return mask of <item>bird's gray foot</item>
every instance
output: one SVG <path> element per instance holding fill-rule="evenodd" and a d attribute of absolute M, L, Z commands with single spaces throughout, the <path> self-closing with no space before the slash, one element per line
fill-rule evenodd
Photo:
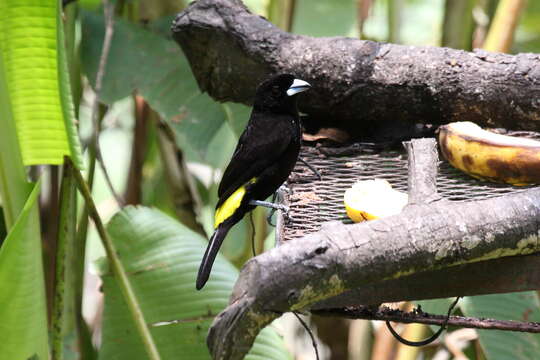
<path fill-rule="evenodd" d="M 248 204 L 255 206 L 261 206 L 269 208 L 274 210 L 280 210 L 286 212 L 290 211 L 288 210 L 290 209 L 286 206 L 281 204 L 276 204 L 271 202 L 258 200 L 251 200 Z"/>
<path fill-rule="evenodd" d="M 281 204 L 276 204 L 272 202 L 263 201 L 259 200 L 251 200 L 248 204 L 255 206 L 262 206 L 271 209 L 270 213 L 267 217 L 267 221 L 269 225 L 275 227 L 275 224 L 272 223 L 272 218 L 276 210 L 280 210 L 283 211 L 287 221 L 291 221 L 291 218 L 289 214 L 289 207 L 286 206 Z"/>

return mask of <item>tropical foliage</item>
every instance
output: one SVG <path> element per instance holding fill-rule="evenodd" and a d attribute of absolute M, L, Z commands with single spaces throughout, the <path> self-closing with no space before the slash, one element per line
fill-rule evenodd
<path fill-rule="evenodd" d="M 240 104 L 218 103 L 200 91 L 182 51 L 172 40 L 168 29 L 174 17 L 188 2 L 180 0 L 83 0 L 75 1 L 27 0 L 0 0 L 0 242 L 0 359 L 209 359 L 205 336 L 214 316 L 226 306 L 240 267 L 251 255 L 251 236 L 258 252 L 272 245 L 273 231 L 266 223 L 264 210 L 255 210 L 253 230 L 247 218 L 232 230 L 214 269 L 204 293 L 195 291 L 194 281 L 207 236 L 211 233 L 217 183 L 249 115 L 249 107 Z M 495 49 L 516 52 L 540 52 L 540 2 L 530 0 L 523 9 L 511 48 L 500 45 L 501 34 L 492 29 L 497 7 L 505 5 L 506 0 L 244 0 L 251 10 L 294 33 L 316 36 L 347 36 L 417 45 L 445 45 L 469 50 L 482 46 L 489 31 Z M 532 359 L 540 350 L 539 337 L 525 334 L 479 331 L 462 345 L 466 356 L 479 359 Z M 538 295 L 534 292 L 465 298 L 460 304 L 460 313 L 469 316 L 540 320 Z M 288 321 L 270 326 L 261 333 L 248 359 L 289 359 L 302 353 L 299 335 L 287 335 L 288 350 L 281 335 L 291 327 Z M 368 323 L 360 321 L 332 327 L 346 326 L 350 358 L 376 358 L 385 334 Z M 396 359 L 429 358 L 452 350 L 442 345 L 422 350 L 406 351 L 390 340 Z M 422 303 L 424 310 L 443 313 L 450 302 L 446 299 Z M 320 326 L 320 341 L 330 344 L 340 331 L 325 336 L 321 320 L 314 320 L 313 327 Z M 424 334 L 432 330 L 417 325 L 409 331 Z M 338 350 L 333 344 L 325 353 Z"/>

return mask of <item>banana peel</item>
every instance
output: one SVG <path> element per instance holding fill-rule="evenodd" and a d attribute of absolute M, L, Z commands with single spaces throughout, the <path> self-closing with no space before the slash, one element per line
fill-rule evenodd
<path fill-rule="evenodd" d="M 359 222 L 367 220 L 372 220 L 391 215 L 399 214 L 408 201 L 408 194 L 393 189 L 388 181 L 381 179 L 358 181 L 344 193 L 344 203 L 348 217 L 355 222 Z"/>
<path fill-rule="evenodd" d="M 540 183 L 540 141 L 498 134 L 485 130 L 471 122 L 455 122 L 439 127 L 438 139 L 441 153 L 451 165 L 476 178 L 496 182 L 502 182 L 520 186 Z"/>

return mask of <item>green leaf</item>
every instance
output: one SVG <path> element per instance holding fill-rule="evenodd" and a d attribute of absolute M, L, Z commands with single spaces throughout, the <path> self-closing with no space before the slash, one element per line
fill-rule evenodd
<path fill-rule="evenodd" d="M 209 141 L 207 141 L 207 149 L 206 162 L 215 169 L 224 169 L 228 164 L 232 156 L 238 140 L 238 136 L 233 131 L 228 123 L 224 122 L 219 130 L 213 138 Z"/>
<path fill-rule="evenodd" d="M 210 280 L 202 291 L 196 291 L 194 285 L 199 263 L 206 246 L 206 241 L 198 234 L 157 210 L 141 207 L 128 207 L 115 215 L 107 227 L 127 272 L 146 319 L 151 324 L 174 320 L 178 321 L 173 324 L 151 327 L 152 334 L 155 339 L 162 359 L 209 359 L 209 354 L 206 345 L 206 335 L 213 318 L 226 306 L 238 272 L 219 255 L 214 266 Z M 103 342 L 99 358 L 110 359 L 147 359 L 121 294 L 112 275 L 106 272 L 102 277 L 104 282 L 105 303 L 103 329 Z M 284 349 L 282 341 L 271 328 L 266 328 L 259 337 L 248 359 L 288 359 L 289 355 Z"/>
<path fill-rule="evenodd" d="M 64 46 L 57 46 L 63 42 L 62 27 L 57 25 L 60 20 L 59 1 L 43 0 L 0 0 L 0 48 L 4 61 L 6 81 L 19 140 L 24 165 L 45 164 L 62 164 L 64 155 L 71 156 L 78 165 L 82 163 L 78 148 L 78 142 L 73 124 L 73 111 L 69 109 L 71 98 L 66 88 L 69 82 L 66 83 Z"/>
<path fill-rule="evenodd" d="M 199 90 L 188 63 L 178 45 L 171 40 L 140 27 L 117 20 L 115 24 L 114 35 L 103 81 L 101 100 L 108 104 L 130 95 L 136 89 L 155 110 L 170 123 L 177 136 L 177 143 L 184 150 L 191 161 L 206 161 L 208 140 L 214 137 L 225 120 L 225 114 L 221 105 Z M 104 17 L 83 11 L 83 25 L 81 46 L 83 67 L 91 82 L 95 81 L 99 58 L 101 51 L 104 32 Z"/>
<path fill-rule="evenodd" d="M 422 310 L 423 311 L 430 314 L 441 315 L 446 315 L 449 307 L 454 299 L 448 298 L 444 298 L 442 299 L 436 299 L 428 300 L 416 301 L 417 306 L 421 306 Z M 434 326 L 435 330 L 439 326 Z M 459 307 L 459 302 L 458 305 Z"/>
<path fill-rule="evenodd" d="M 532 321 L 538 322 L 540 319 L 539 299 L 535 292 L 530 291 L 526 292 L 468 297 L 460 300 L 460 307 L 465 316 L 475 317 L 492 318 L 501 320 Z M 485 353 L 487 359 L 493 360 L 504 359 L 532 359 L 536 358 L 540 352 L 540 338 L 538 334 L 514 332 L 490 330 L 478 330 L 480 343 Z"/>
<path fill-rule="evenodd" d="M 8 95 L 5 74 L 5 69 L 2 56 L 0 56 L 0 127 L 3 131 L 0 131 L 0 198 L 2 199 L 3 215 L 7 231 L 13 226 L 31 191 L 32 187 L 26 180 L 26 174 L 22 160 L 15 123 L 11 109 L 11 103 Z"/>
<path fill-rule="evenodd" d="M 88 10 L 97 10 L 101 4 L 101 0 L 79 0 L 80 5 L 83 9 Z"/>
<path fill-rule="evenodd" d="M 540 33 L 538 25 L 540 22 L 540 2 L 536 1 L 528 1 L 526 4 L 526 8 L 522 11 L 520 21 L 516 31 L 513 49 L 514 53 L 527 52 L 540 53 Z"/>
<path fill-rule="evenodd" d="M 14 225 L 0 249 L 0 282 L 1 286 L 0 297 L 0 334 L 2 334 L 2 344 L 0 348 L 0 359 L 30 359 L 35 353 L 41 359 L 48 359 L 48 342 L 45 291 L 40 236 L 40 229 L 37 202 L 40 186 L 39 181 L 34 187 Z"/>
<path fill-rule="evenodd" d="M 65 125 L 72 161 L 78 169 L 82 169 L 83 165 L 83 161 L 79 138 L 78 130 L 76 126 L 76 119 L 71 87 L 70 72 L 68 66 L 64 24 L 61 6 L 58 6 L 56 19 L 57 25 L 57 43 L 58 81 L 60 93 L 60 98 L 63 118 Z M 73 33 L 70 35 L 75 38 L 75 27 L 70 28 Z"/>
<path fill-rule="evenodd" d="M 234 103 L 226 103 L 224 105 L 227 117 L 227 121 L 229 125 L 233 130 L 237 137 L 241 135 L 244 130 L 246 126 L 251 113 L 251 107 L 242 104 Z"/>
<path fill-rule="evenodd" d="M 243 3 L 248 7 L 250 11 L 256 14 L 263 16 L 267 16 L 267 6 L 268 0 L 244 0 Z"/>

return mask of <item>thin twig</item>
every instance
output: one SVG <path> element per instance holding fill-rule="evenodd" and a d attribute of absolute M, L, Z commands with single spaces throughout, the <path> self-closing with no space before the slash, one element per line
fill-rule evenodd
<path fill-rule="evenodd" d="M 318 360 L 320 359 L 318 351 L 318 348 L 314 335 L 309 327 L 303 320 L 299 315 L 297 312 L 293 311 L 292 313 L 298 320 L 304 328 L 308 334 L 310 336 L 315 353 L 316 357 L 316 360 Z"/>
<path fill-rule="evenodd" d="M 88 212 L 94 223 L 104 247 L 112 269 L 125 300 L 130 311 L 137 330 L 142 339 L 146 351 L 150 360 L 159 360 L 160 358 L 158 351 L 148 327 L 143 314 L 123 265 L 119 258 L 113 243 L 105 229 L 91 195 L 89 188 L 80 171 L 74 168 L 75 180 L 80 193 L 83 196 Z"/>
<path fill-rule="evenodd" d="M 446 318 L 444 322 L 438 330 L 432 335 L 426 339 L 419 341 L 412 341 L 405 339 L 398 334 L 393 328 L 389 320 L 386 320 L 386 324 L 388 329 L 395 338 L 401 343 L 409 346 L 418 347 L 424 346 L 429 344 L 436 340 L 442 333 L 446 328 L 452 311 L 459 301 L 460 297 L 457 297 L 451 305 L 448 310 Z"/>
<path fill-rule="evenodd" d="M 432 325 L 443 325 L 446 321 L 446 316 L 440 315 L 433 315 L 426 313 L 419 309 L 409 312 L 383 307 L 374 310 L 373 308 L 365 306 L 359 306 L 342 309 L 337 309 L 313 311 L 313 313 L 323 316 L 338 316 L 353 319 L 378 320 L 405 323 L 416 323 Z M 448 326 L 457 326 L 467 328 L 473 328 L 491 330 L 498 330 L 535 333 L 540 333 L 540 323 L 536 322 L 523 322 L 508 320 L 502 320 L 454 316 L 450 316 L 447 323 Z"/>
<path fill-rule="evenodd" d="M 103 0 L 104 15 L 105 21 L 105 34 L 95 82 L 95 89 L 94 87 L 95 96 L 92 107 L 91 117 L 94 129 L 93 134 L 92 143 L 95 148 L 96 158 L 102 170 L 104 177 L 109 188 L 119 207 L 121 207 L 124 203 L 123 199 L 117 193 L 114 188 L 104 163 L 99 144 L 99 129 L 98 118 L 99 98 L 101 93 L 103 77 L 104 77 L 107 61 L 110 50 L 114 29 L 114 3 L 111 3 L 107 0 Z"/>

